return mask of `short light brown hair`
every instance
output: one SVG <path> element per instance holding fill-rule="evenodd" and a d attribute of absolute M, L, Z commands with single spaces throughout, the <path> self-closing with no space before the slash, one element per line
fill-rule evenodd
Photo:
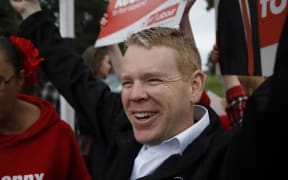
<path fill-rule="evenodd" d="M 182 32 L 175 28 L 161 27 L 153 27 L 151 28 L 142 30 L 142 31 L 131 34 L 129 38 L 125 42 L 125 51 L 129 46 L 134 45 L 141 46 L 149 49 L 150 48 L 156 46 L 164 46 L 169 47 L 175 50 L 178 58 L 177 59 L 178 68 L 180 72 L 185 77 L 189 76 L 197 69 L 201 69 L 201 60 L 198 49 L 194 43 L 193 39 L 187 36 Z"/>

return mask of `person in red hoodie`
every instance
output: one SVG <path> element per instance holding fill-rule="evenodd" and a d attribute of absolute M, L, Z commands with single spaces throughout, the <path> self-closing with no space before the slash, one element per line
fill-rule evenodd
<path fill-rule="evenodd" d="M 0 37 L 0 163 L 0 179 L 23 179 L 68 180 L 90 180 L 91 178 L 83 159 L 80 153 L 80 149 L 75 135 L 71 127 L 65 121 L 61 120 L 51 103 L 38 97 L 30 96 L 20 93 L 25 84 L 30 87 L 37 81 L 36 72 L 37 66 L 43 59 L 38 56 L 39 52 L 29 40 L 12 35 L 5 37 Z"/>

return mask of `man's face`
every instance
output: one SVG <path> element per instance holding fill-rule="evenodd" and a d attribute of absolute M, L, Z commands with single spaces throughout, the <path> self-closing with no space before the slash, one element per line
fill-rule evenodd
<path fill-rule="evenodd" d="M 148 49 L 138 46 L 130 46 L 127 50 L 124 56 L 122 74 L 121 78 L 122 82 L 122 100 L 124 108 L 129 120 L 133 127 L 134 134 L 138 142 L 144 144 L 153 145 L 157 144 L 174 136 L 181 132 L 193 124 L 193 116 L 191 99 L 192 89 L 190 81 L 184 81 L 177 67 L 175 58 L 176 51 L 167 47 L 155 47 Z"/>

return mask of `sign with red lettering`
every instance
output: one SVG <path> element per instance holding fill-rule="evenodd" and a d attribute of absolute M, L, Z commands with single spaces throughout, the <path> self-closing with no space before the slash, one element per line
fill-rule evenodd
<path fill-rule="evenodd" d="M 216 21 L 217 47 L 219 47 L 219 51 L 220 57 L 219 62 L 221 74 L 230 75 L 232 74 L 237 75 L 242 75 L 269 76 L 273 74 L 274 67 L 278 45 L 288 11 L 288 0 L 237 0 L 233 1 L 229 0 L 215 0 L 216 4 Z"/>
<path fill-rule="evenodd" d="M 107 11 L 108 21 L 106 25 L 102 28 L 97 38 L 95 45 L 96 47 L 109 45 L 117 43 L 122 42 L 127 38 L 129 34 L 133 33 L 146 28 L 158 26 L 173 27 L 179 24 L 183 14 L 184 9 L 186 4 L 186 0 L 110 0 Z"/>
<path fill-rule="evenodd" d="M 259 33 L 260 51 L 261 67 L 263 75 L 267 76 L 272 74 L 273 72 L 276 55 L 278 44 L 288 10 L 288 4 L 287 0 L 273 0 L 267 1 L 260 0 L 258 3 L 258 15 Z"/>

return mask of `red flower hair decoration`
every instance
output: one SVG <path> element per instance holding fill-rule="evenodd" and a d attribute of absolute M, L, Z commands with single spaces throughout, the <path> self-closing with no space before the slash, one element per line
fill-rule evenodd
<path fill-rule="evenodd" d="M 15 35 L 11 35 L 10 34 L 9 39 L 15 47 L 19 49 L 19 50 L 23 55 L 25 75 L 25 82 L 28 87 L 32 87 L 37 81 L 37 69 L 40 64 L 40 62 L 44 61 L 44 58 L 40 57 L 39 56 L 39 51 L 30 40 L 24 38 L 13 36 Z"/>

